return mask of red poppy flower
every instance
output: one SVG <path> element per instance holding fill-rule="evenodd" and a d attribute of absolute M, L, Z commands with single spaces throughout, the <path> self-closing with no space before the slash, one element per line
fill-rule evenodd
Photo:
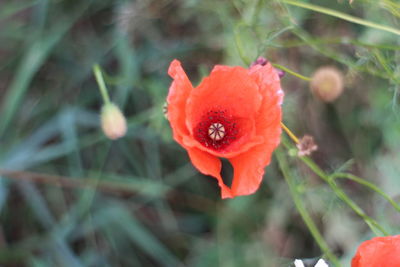
<path fill-rule="evenodd" d="M 359 246 L 357 251 L 354 257 L 353 256 L 351 267 L 394 267 L 400 266 L 400 235 L 396 235 L 397 236 L 376 237 L 370 240 L 364 242 Z"/>
<path fill-rule="evenodd" d="M 264 167 L 270 163 L 271 155 L 280 142 L 281 126 L 281 106 L 283 95 L 280 85 L 280 80 L 276 71 L 269 63 L 264 65 L 258 64 L 253 66 L 249 69 L 237 66 L 233 67 L 220 65 L 215 66 L 210 75 L 204 79 L 198 87 L 193 88 L 179 61 L 174 59 L 170 65 L 168 72 L 173 79 L 167 99 L 168 107 L 168 119 L 172 128 L 174 139 L 187 150 L 192 163 L 201 173 L 215 177 L 221 189 L 221 198 L 230 198 L 241 195 L 247 195 L 256 191 L 260 185 L 264 171 Z M 234 174 L 231 188 L 225 185 L 220 174 L 221 168 L 221 162 L 219 158 L 227 158 L 233 166 Z"/>

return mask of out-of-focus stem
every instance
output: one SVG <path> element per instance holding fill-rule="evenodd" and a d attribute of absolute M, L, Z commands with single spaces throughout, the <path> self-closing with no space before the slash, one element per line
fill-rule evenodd
<path fill-rule="evenodd" d="M 301 160 L 316 174 L 325 181 L 329 185 L 336 195 L 339 198 L 343 201 L 358 215 L 362 218 L 374 233 L 378 236 L 382 234 L 385 235 L 389 235 L 386 231 L 380 224 L 370 217 L 353 201 L 351 199 L 336 183 L 333 178 L 332 178 L 321 169 L 311 158 L 304 156 L 299 156 L 300 160 Z M 293 141 L 297 144 L 299 141 L 295 134 L 287 127 L 281 122 L 282 127 Z M 286 148 L 290 147 L 286 139 L 282 137 L 282 142 Z M 353 179 L 357 177 L 346 175 L 344 176 L 348 177 L 352 177 L 353 180 L 360 182 L 360 179 Z M 397 210 L 398 206 L 393 200 L 389 201 L 392 205 L 395 203 L 395 207 Z M 378 189 L 385 198 L 388 196 Z M 372 189 L 378 192 L 376 188 L 370 187 Z M 365 185 L 367 183 L 362 183 Z"/>
<path fill-rule="evenodd" d="M 334 180 L 329 178 L 329 176 L 321 169 L 319 167 L 311 158 L 307 157 L 300 157 L 301 160 L 315 173 L 326 182 L 330 185 L 331 188 L 338 197 L 343 201 L 358 215 L 369 225 L 371 229 L 377 236 L 381 235 L 375 230 L 377 229 L 384 235 L 389 235 L 380 224 L 373 219 L 367 215 L 365 213 L 356 203 L 352 201 L 344 191 L 340 189 Z"/>
<path fill-rule="evenodd" d="M 103 77 L 100 67 L 97 63 L 93 67 L 93 72 L 94 74 L 99 87 L 100 92 L 102 96 L 104 103 L 105 104 L 106 104 L 110 103 L 110 99 L 108 93 Z"/>
<path fill-rule="evenodd" d="M 400 35 L 400 30 L 397 29 L 389 26 L 379 24 L 343 13 L 335 10 L 303 2 L 299 1 L 289 0 L 281 0 L 284 2 L 290 5 L 292 5 L 300 7 L 324 14 L 342 19 L 353 23 L 384 31 L 392 33 L 398 35 Z"/>
<path fill-rule="evenodd" d="M 335 173 L 331 175 L 330 174 L 330 179 L 336 179 L 340 178 L 341 179 L 348 179 L 364 186 L 374 191 L 378 194 L 382 196 L 384 198 L 399 212 L 400 212 L 400 206 L 389 196 L 379 188 L 379 187 L 372 183 L 362 178 L 349 173 Z"/>
<path fill-rule="evenodd" d="M 291 70 L 286 67 L 279 64 L 273 63 L 271 64 L 276 68 L 280 69 L 288 73 L 301 79 L 305 81 L 311 81 L 311 78 L 309 77 L 307 77 L 296 72 Z"/>
<path fill-rule="evenodd" d="M 330 261 L 336 266 L 340 266 L 339 260 L 330 250 L 324 239 L 315 224 L 307 210 L 304 206 L 296 185 L 290 174 L 290 170 L 283 152 L 280 148 L 276 150 L 276 155 L 279 165 L 289 189 L 292 198 L 298 211 L 307 227 L 314 238 L 318 245 Z"/>
<path fill-rule="evenodd" d="M 328 184 L 334 192 L 338 198 L 344 202 L 358 215 L 363 219 L 370 228 L 377 236 L 384 235 L 389 235 L 386 231 L 380 224 L 370 217 L 353 201 L 348 196 L 336 183 L 334 179 L 330 179 L 329 175 L 324 172 L 312 159 L 306 156 L 299 156 L 298 158 L 304 162 L 311 170 Z M 289 149 L 290 146 L 286 138 L 282 138 L 282 142 L 285 147 Z"/>

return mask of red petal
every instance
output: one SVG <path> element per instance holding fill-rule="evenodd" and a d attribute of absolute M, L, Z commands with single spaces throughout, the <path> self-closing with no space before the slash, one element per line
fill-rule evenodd
<path fill-rule="evenodd" d="M 400 266 L 400 235 L 396 235 L 396 236 L 376 237 L 370 240 L 363 242 L 359 247 L 356 254 L 352 260 L 351 267 L 389 266 Z"/>
<path fill-rule="evenodd" d="M 255 146 L 248 151 L 230 159 L 234 169 L 234 176 L 232 186 L 232 192 L 234 196 L 251 194 L 257 190 L 261 183 L 264 172 L 264 168 L 269 164 L 273 150 L 279 145 L 280 140 L 281 128 L 280 124 L 281 120 L 281 105 L 283 94 L 281 89 L 278 75 L 271 65 L 269 64 L 263 66 L 257 65 L 250 70 L 250 74 L 259 87 L 260 93 L 263 97 L 263 101 L 256 117 L 256 135 L 264 137 L 264 144 Z"/>
<path fill-rule="evenodd" d="M 260 145 L 255 147 L 254 147 L 247 152 L 233 158 L 229 159 L 233 167 L 234 171 L 234 175 L 231 189 L 234 196 L 247 195 L 254 193 L 259 187 L 261 183 L 263 176 L 264 172 L 264 168 L 270 163 L 271 155 L 271 148 L 266 145 Z"/>
<path fill-rule="evenodd" d="M 182 145 L 182 137 L 189 134 L 185 121 L 186 120 L 185 116 L 186 104 L 189 95 L 193 88 L 192 85 L 178 60 L 175 60 L 171 62 L 168 73 L 174 80 L 170 86 L 168 95 L 167 99 L 168 107 L 168 111 L 167 115 L 171 125 L 173 131 L 173 135 L 175 140 Z"/>
<path fill-rule="evenodd" d="M 232 157 L 247 150 L 251 147 L 260 143 L 260 138 L 254 136 L 255 133 L 254 120 L 260 107 L 262 100 L 258 84 L 249 75 L 249 70 L 240 67 L 216 66 L 213 70 L 209 77 L 205 78 L 199 86 L 193 91 L 188 100 L 186 113 L 187 115 L 187 126 L 193 137 L 193 130 L 202 119 L 205 114 L 210 110 L 219 111 L 225 111 L 237 121 L 241 130 L 238 134 L 236 141 L 231 144 L 226 150 L 217 152 L 207 148 L 195 140 L 190 140 L 186 138 L 186 145 L 193 146 L 219 157 Z"/>
<path fill-rule="evenodd" d="M 182 68 L 179 61 L 175 60 L 170 65 L 169 74 L 174 80 L 170 88 L 168 99 L 168 115 L 174 134 L 174 139 L 187 149 L 193 165 L 201 172 L 206 175 L 210 175 L 216 178 L 221 189 L 222 198 L 228 198 L 240 195 L 250 194 L 257 190 L 261 183 L 264 172 L 264 167 L 269 164 L 272 152 L 279 143 L 280 139 L 281 104 L 283 96 L 278 75 L 271 65 L 253 67 L 249 70 L 239 67 L 216 66 L 210 75 L 194 90 Z M 237 132 L 238 140 L 234 142 L 224 151 L 217 152 L 208 149 L 193 138 L 193 130 L 202 117 L 210 110 L 220 110 L 230 114 L 243 132 Z M 224 184 L 220 174 L 221 168 L 221 163 L 218 157 L 229 158 L 234 168 L 234 174 L 232 190 Z"/>
<path fill-rule="evenodd" d="M 275 69 L 269 63 L 264 66 L 258 65 L 251 68 L 250 73 L 251 77 L 256 81 L 259 86 L 261 95 L 263 95 L 263 101 L 256 119 L 256 134 L 263 136 L 267 140 L 269 144 L 275 148 L 280 143 L 280 124 L 282 117 L 281 105 L 283 98 L 283 92 L 280 85 L 279 77 Z"/>
<path fill-rule="evenodd" d="M 248 70 L 241 67 L 235 67 L 219 66 L 213 70 L 209 77 L 206 77 L 202 82 L 190 96 L 188 100 L 187 109 L 187 117 L 188 127 L 190 131 L 194 128 L 201 119 L 202 116 L 210 110 L 220 109 L 221 110 L 227 110 L 228 113 L 237 118 L 250 118 L 259 109 L 262 98 L 259 92 L 258 87 L 254 80 L 249 77 Z"/>
<path fill-rule="evenodd" d="M 221 198 L 229 198 L 233 197 L 230 189 L 224 183 L 220 174 L 221 170 L 221 162 L 218 158 L 196 148 L 188 148 L 187 150 L 193 165 L 203 174 L 212 176 L 218 180 L 218 184 L 221 189 Z"/>
<path fill-rule="evenodd" d="M 269 62 L 266 66 L 257 65 L 251 68 L 249 72 L 253 80 L 259 85 L 260 93 L 264 98 L 269 99 L 273 99 L 278 98 L 278 103 L 281 104 L 283 99 L 283 90 L 281 89 L 279 76 L 277 72 Z"/>

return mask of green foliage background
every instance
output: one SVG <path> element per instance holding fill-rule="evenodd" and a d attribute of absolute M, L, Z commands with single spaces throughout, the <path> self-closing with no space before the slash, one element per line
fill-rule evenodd
<path fill-rule="evenodd" d="M 287 73 L 282 82 L 285 93 L 284 121 L 297 135 L 312 134 L 320 148 L 312 157 L 326 173 L 344 172 L 353 173 L 375 184 L 398 203 L 400 186 L 400 124 L 399 101 L 400 73 L 400 34 L 368 26 L 371 22 L 400 29 L 400 3 L 395 0 L 313 1 L 302 1 L 363 19 L 367 26 L 349 22 L 342 18 L 295 5 L 288 0 L 141 0 L 134 1 L 0 0 L 0 7 L 0 195 L 0 265 L 8 266 L 287 266 L 296 258 L 318 258 L 323 254 L 299 215 L 276 159 L 267 167 L 264 181 L 257 194 L 221 201 L 215 179 L 200 174 L 193 168 L 184 150 L 172 140 L 170 127 L 161 110 L 171 81 L 165 72 L 173 58 L 179 58 L 195 86 L 217 64 L 246 66 L 261 54 L 273 62 L 308 77 L 321 65 L 334 65 L 345 74 L 345 93 L 332 104 L 325 104 L 311 95 L 308 81 Z M 294 149 L 282 146 L 279 150 L 299 196 L 328 245 L 344 266 L 348 266 L 351 258 L 360 242 L 375 235 L 368 225 L 322 180 L 296 157 Z M 365 213 L 376 220 L 390 234 L 400 233 L 400 214 L 380 195 L 353 181 L 342 179 L 336 182 Z M 104 137 L 99 127 L 99 112 L 102 102 L 91 68 L 96 62 L 102 66 L 111 97 L 123 110 L 129 122 L 129 131 L 125 138 L 112 142 Z M 231 170 L 228 165 L 224 173 L 229 177 Z"/>

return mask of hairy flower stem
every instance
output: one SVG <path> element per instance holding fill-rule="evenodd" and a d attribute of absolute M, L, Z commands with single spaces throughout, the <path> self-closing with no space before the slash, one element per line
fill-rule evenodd
<path fill-rule="evenodd" d="M 347 204 L 355 213 L 361 217 L 370 228 L 377 236 L 384 235 L 389 235 L 386 231 L 380 224 L 370 217 L 353 201 L 351 199 L 336 183 L 331 177 L 327 174 L 310 158 L 306 156 L 297 157 L 302 161 L 317 175 L 329 185 L 338 198 Z M 286 138 L 282 138 L 282 143 L 287 149 L 291 149 L 291 146 Z"/>
<path fill-rule="evenodd" d="M 336 266 L 340 266 L 339 260 L 330 250 L 327 244 L 318 229 L 307 210 L 304 206 L 299 192 L 296 183 L 292 177 L 287 161 L 282 150 L 283 149 L 276 149 L 276 157 L 278 161 L 281 170 L 286 182 L 288 185 L 291 196 L 298 211 L 304 222 L 308 228 L 310 232 L 320 248 L 329 260 Z"/>
<path fill-rule="evenodd" d="M 331 16 L 351 22 L 357 24 L 376 29 L 392 33 L 398 35 L 400 35 L 400 30 L 397 29 L 389 26 L 379 24 L 343 13 L 338 11 L 327 8 L 320 6 L 315 5 L 298 1 L 290 0 L 282 0 L 284 3 L 295 6 L 310 10 Z"/>
<path fill-rule="evenodd" d="M 334 179 L 330 179 L 328 175 L 310 158 L 305 156 L 303 157 L 299 157 L 310 169 L 327 183 L 331 188 L 337 196 L 339 198 L 344 202 L 358 215 L 363 219 L 374 233 L 378 236 L 382 235 L 382 234 L 386 236 L 389 235 L 386 231 L 380 224 L 370 217 L 353 201 L 350 198 L 336 183 Z"/>
<path fill-rule="evenodd" d="M 96 63 L 93 67 L 93 72 L 95 76 L 101 94 L 105 105 L 110 103 L 110 99 L 103 77 L 102 72 L 99 65 L 97 64 Z"/>
<path fill-rule="evenodd" d="M 341 173 L 335 173 L 331 175 L 330 174 L 330 179 L 348 179 L 350 180 L 366 187 L 380 195 L 388 201 L 393 207 L 395 209 L 399 212 L 400 212 L 400 205 L 396 203 L 393 199 L 379 188 L 379 187 L 372 183 L 362 178 L 349 173 L 343 173 L 339 172 Z"/>

